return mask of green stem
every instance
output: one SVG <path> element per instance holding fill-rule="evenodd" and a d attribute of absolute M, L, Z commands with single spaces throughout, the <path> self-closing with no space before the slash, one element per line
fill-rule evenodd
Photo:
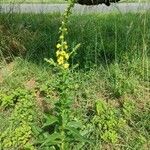
<path fill-rule="evenodd" d="M 64 120 L 63 115 L 64 117 L 64 111 L 62 111 L 62 130 L 61 128 L 62 132 L 61 130 L 62 141 L 61 146 L 61 150 L 65 150 L 65 137 L 64 124 Z"/>
<path fill-rule="evenodd" d="M 71 13 L 71 11 L 74 6 L 74 0 L 71 0 L 69 5 L 65 12 L 64 11 L 63 18 L 63 23 L 61 27 L 62 29 L 66 27 L 66 23 L 68 22 L 68 18 Z M 61 134 L 62 138 L 61 142 L 62 140 L 61 146 L 61 150 L 65 150 L 65 133 L 64 129 L 65 123 L 63 122 L 65 122 L 64 118 L 65 120 L 64 116 L 65 110 L 64 112 L 65 109 L 63 105 L 61 106 L 62 108 L 62 112 L 61 113 L 62 119 Z M 64 44 L 62 43 L 66 40 L 64 39 L 66 34 L 68 34 L 64 31 L 62 31 L 61 34 L 64 38 L 61 39 L 61 44 Z M 63 80 L 67 80 L 65 79 L 67 78 L 64 79 L 65 73 L 63 73 Z M 64 96 L 61 98 L 64 99 Z M 59 85 L 62 86 L 64 85 Z"/>

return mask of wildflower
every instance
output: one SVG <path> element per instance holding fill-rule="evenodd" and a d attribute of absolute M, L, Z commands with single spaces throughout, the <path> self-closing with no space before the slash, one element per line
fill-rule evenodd
<path fill-rule="evenodd" d="M 59 52 L 59 55 L 63 56 L 67 61 L 69 58 L 69 54 L 64 51 L 60 51 L 62 52 Z"/>
<path fill-rule="evenodd" d="M 61 27 L 59 29 L 60 36 L 59 37 L 59 42 L 56 46 L 57 50 L 56 52 L 56 56 L 57 62 L 55 63 L 53 59 L 50 60 L 44 59 L 51 64 L 53 64 L 55 66 L 59 66 L 60 68 L 67 69 L 69 68 L 69 64 L 68 62 L 69 58 L 72 53 L 67 53 L 68 49 L 68 45 L 66 40 L 65 42 L 65 38 L 67 37 L 65 37 L 68 33 L 67 25 L 69 14 L 71 13 L 71 9 L 74 5 L 74 0 L 71 0 L 72 3 L 69 6 L 65 11 L 63 17 L 63 21 L 61 23 Z"/>
<path fill-rule="evenodd" d="M 58 51 L 60 50 L 56 51 L 56 56 L 58 57 L 60 55 L 60 51 Z"/>
<path fill-rule="evenodd" d="M 64 45 L 68 45 L 67 44 L 66 40 L 65 42 L 63 42 Z"/>
<path fill-rule="evenodd" d="M 66 60 L 70 59 L 69 58 L 69 54 L 67 52 L 65 55 Z"/>
<path fill-rule="evenodd" d="M 69 63 L 64 63 L 66 64 L 63 64 L 64 69 L 68 69 L 69 67 Z"/>
<path fill-rule="evenodd" d="M 63 49 L 60 53 L 61 56 L 62 54 L 63 58 L 66 54 L 66 53 Z"/>
<path fill-rule="evenodd" d="M 62 35 L 58 38 L 63 39 L 64 39 L 64 36 Z"/>
<path fill-rule="evenodd" d="M 68 49 L 68 47 L 67 42 L 63 42 L 63 47 L 64 49 Z"/>
<path fill-rule="evenodd" d="M 65 44 L 64 49 L 68 49 L 68 45 L 66 45 Z"/>
<path fill-rule="evenodd" d="M 67 30 L 67 28 L 62 29 L 66 32 Z"/>
<path fill-rule="evenodd" d="M 56 46 L 58 49 L 61 47 L 61 44 L 58 43 Z"/>
<path fill-rule="evenodd" d="M 64 58 L 65 57 L 62 56 L 58 57 L 57 61 L 59 65 L 65 64 L 64 63 Z"/>

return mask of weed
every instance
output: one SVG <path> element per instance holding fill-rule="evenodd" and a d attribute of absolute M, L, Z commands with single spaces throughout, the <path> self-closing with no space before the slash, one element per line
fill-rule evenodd
<path fill-rule="evenodd" d="M 48 114 L 44 114 L 45 118 L 44 116 L 45 121 L 43 127 L 42 126 L 43 130 L 40 134 L 42 134 L 42 141 L 40 141 L 41 145 L 40 147 L 44 148 L 52 148 L 64 150 L 68 147 L 70 143 L 73 143 L 86 141 L 83 136 L 79 132 L 81 129 L 80 125 L 77 120 L 74 119 L 74 115 L 73 117 L 71 111 L 70 107 L 73 102 L 73 98 L 72 98 L 70 93 L 72 89 L 70 89 L 72 83 L 69 80 L 69 75 L 70 73 L 68 69 L 69 69 L 69 65 L 68 61 L 71 54 L 77 49 L 78 45 L 75 47 L 71 53 L 67 53 L 68 48 L 67 41 L 65 41 L 65 38 L 67 31 L 66 23 L 68 22 L 68 18 L 71 12 L 71 8 L 74 6 L 74 2 L 71 2 L 71 3 L 64 13 L 63 18 L 62 24 L 59 30 L 60 30 L 60 34 L 59 38 L 60 42 L 57 45 L 56 57 L 57 61 L 56 64 L 53 59 L 47 60 L 49 59 L 45 59 L 46 61 L 55 67 L 58 71 L 57 75 L 56 73 L 57 79 L 55 85 L 53 88 L 58 92 L 58 96 L 59 98 L 57 102 L 54 106 L 52 113 Z M 47 128 L 46 132 L 43 131 Z"/>
<path fill-rule="evenodd" d="M 119 130 L 117 129 L 122 128 L 123 128 L 123 125 L 125 121 L 121 116 L 118 116 L 118 114 L 116 110 L 110 107 L 110 108 L 108 107 L 106 102 L 101 100 L 99 101 L 97 101 L 96 106 L 96 114 L 93 118 L 93 121 L 91 121 L 95 124 L 96 130 L 96 131 L 99 135 L 99 138 L 105 142 L 110 142 L 114 143 L 117 142 L 119 136 L 118 135 Z"/>
<path fill-rule="evenodd" d="M 32 135 L 31 125 L 33 121 L 34 112 L 33 109 L 34 105 L 33 102 L 33 98 L 32 94 L 31 94 L 25 90 L 20 89 L 16 89 L 11 95 L 12 96 L 3 95 L 1 98 L 2 103 L 1 107 L 5 108 L 12 105 L 12 103 L 14 107 L 13 109 L 10 117 L 9 120 L 10 123 L 8 128 L 3 132 L 2 133 L 0 137 L 1 143 L 1 148 L 4 149 L 23 149 L 27 148 L 34 149 L 31 143 Z"/>

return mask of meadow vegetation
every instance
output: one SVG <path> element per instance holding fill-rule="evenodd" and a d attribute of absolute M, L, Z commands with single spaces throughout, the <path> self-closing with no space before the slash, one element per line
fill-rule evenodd
<path fill-rule="evenodd" d="M 0 149 L 25 149 L 52 150 L 59 149 L 63 150 L 70 149 L 110 150 L 114 149 L 119 150 L 148 150 L 150 146 L 150 54 L 150 12 L 144 12 L 142 13 L 131 13 L 121 14 L 117 13 L 111 14 L 95 14 L 71 15 L 67 25 L 62 26 L 62 21 L 63 17 L 59 14 L 1 14 L 0 17 L 0 82 L 0 129 Z M 62 48 L 68 51 L 64 56 L 69 66 L 64 69 L 59 69 L 55 66 L 52 66 L 47 63 L 49 58 L 58 63 L 61 55 L 55 55 L 56 51 Z M 64 45 L 57 31 L 65 36 L 66 44 Z M 72 49 L 74 52 L 73 56 L 68 58 L 66 55 L 72 53 Z M 79 47 L 76 51 L 73 48 Z M 63 62 L 59 64 L 63 66 Z M 46 58 L 47 62 L 43 59 Z"/>

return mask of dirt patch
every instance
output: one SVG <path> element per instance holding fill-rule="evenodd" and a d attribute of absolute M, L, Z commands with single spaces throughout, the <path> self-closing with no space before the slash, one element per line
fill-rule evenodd
<path fill-rule="evenodd" d="M 25 85 L 24 83 L 26 89 L 30 90 L 35 89 L 36 85 L 36 82 L 34 78 L 31 79 L 26 82 L 25 81 Z"/>
<path fill-rule="evenodd" d="M 0 83 L 3 83 L 5 75 L 6 74 L 7 75 L 11 75 L 13 72 L 15 64 L 16 63 L 12 62 L 11 63 L 4 65 L 5 66 L 1 68 L 0 71 Z"/>
<path fill-rule="evenodd" d="M 39 108 L 42 112 L 49 112 L 49 111 L 51 108 L 50 104 L 49 104 L 45 101 L 43 96 L 41 95 L 40 91 L 37 91 L 36 94 L 36 98 L 37 104 Z"/>
<path fill-rule="evenodd" d="M 4 81 L 1 71 L 0 73 L 0 84 L 3 83 L 3 79 Z"/>
<path fill-rule="evenodd" d="M 15 64 L 16 63 L 12 62 L 8 64 L 7 63 L 6 68 L 8 72 L 12 72 L 14 68 Z"/>

